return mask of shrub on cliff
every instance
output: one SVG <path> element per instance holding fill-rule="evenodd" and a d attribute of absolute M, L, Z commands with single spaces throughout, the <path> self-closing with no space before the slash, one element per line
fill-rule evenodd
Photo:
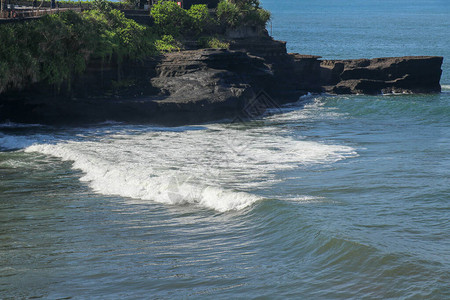
<path fill-rule="evenodd" d="M 201 4 L 193 5 L 187 10 L 180 8 L 175 2 L 169 1 L 164 1 L 153 6 L 150 13 L 154 20 L 157 30 L 160 35 L 171 35 L 175 37 L 180 37 L 183 35 L 197 35 L 209 31 L 214 22 L 208 11 L 207 5 Z"/>
<path fill-rule="evenodd" d="M 23 87 L 29 82 L 35 82 L 38 80 L 39 66 L 39 62 L 36 58 L 37 54 L 37 46 L 30 47 L 28 39 L 17 39 L 18 36 L 26 31 L 21 23 L 19 26 L 3 25 L 0 31 L 0 40 L 1 44 L 0 49 L 0 93 L 11 87 Z"/>
<path fill-rule="evenodd" d="M 180 42 L 176 40 L 173 36 L 169 35 L 163 35 L 160 39 L 156 40 L 155 44 L 156 48 L 159 52 L 167 52 L 178 51 L 180 50 L 182 46 Z"/>
<path fill-rule="evenodd" d="M 271 16 L 270 12 L 264 9 L 260 8 L 256 9 L 252 9 L 248 10 L 243 19 L 244 23 L 250 25 L 252 25 L 260 27 L 265 27 Z"/>
<path fill-rule="evenodd" d="M 139 24 L 132 20 L 125 17 L 123 13 L 108 6 L 99 5 L 99 9 L 92 10 L 84 12 L 84 17 L 87 22 L 94 25 L 97 38 L 97 44 L 93 52 L 94 56 L 103 58 L 115 56 L 119 63 L 125 58 L 138 59 L 142 59 L 155 53 L 154 42 L 157 38 L 156 34 L 152 32 L 150 28 Z M 96 1 L 100 3 L 105 1 Z"/>
<path fill-rule="evenodd" d="M 240 26 L 253 26 L 264 27 L 270 19 L 270 12 L 260 7 L 258 0 L 236 0 L 232 1 L 222 0 L 219 4 L 217 10 L 217 16 L 219 21 L 223 27 L 227 28 L 229 27 L 234 28 Z"/>
<path fill-rule="evenodd" d="M 224 41 L 219 38 L 215 36 L 205 36 L 200 38 L 199 38 L 197 42 L 199 47 L 204 48 L 214 48 L 227 49 L 230 47 L 230 43 L 226 41 Z"/>
<path fill-rule="evenodd" d="M 70 79 L 73 74 L 80 73 L 85 69 L 87 60 L 95 47 L 96 39 L 94 26 L 84 20 L 80 14 L 70 11 L 59 15 L 48 15 L 33 23 L 12 24 L 2 26 L 0 37 L 2 45 L 0 52 L 0 62 L 3 70 L 0 74 L 0 92 L 9 87 L 21 87 L 32 82 L 45 81 L 51 84 L 58 84 Z"/>
<path fill-rule="evenodd" d="M 230 27 L 236 27 L 238 24 L 240 20 L 240 12 L 238 7 L 236 4 L 226 1 L 221 1 L 218 5 L 217 12 L 217 16 L 219 21 L 223 26 Z"/>
<path fill-rule="evenodd" d="M 203 4 L 197 4 L 191 6 L 187 12 L 188 16 L 188 30 L 197 35 L 201 33 L 210 31 L 214 21 L 210 15 L 207 5 Z"/>
<path fill-rule="evenodd" d="M 154 20 L 155 25 L 160 35 L 167 35 L 178 36 L 182 34 L 185 29 L 188 22 L 188 17 L 187 11 L 178 6 L 177 3 L 170 1 L 164 1 L 153 6 L 150 13 Z"/>
<path fill-rule="evenodd" d="M 156 53 L 155 43 L 157 36 L 150 29 L 124 17 L 124 14 L 105 5 L 98 10 L 87 11 L 81 14 L 70 11 L 58 14 L 45 16 L 38 20 L 31 22 L 2 25 L 0 32 L 0 93 L 10 88 L 20 88 L 34 82 L 44 82 L 59 86 L 64 82 L 70 84 L 72 76 L 84 71 L 88 62 L 92 58 L 99 58 L 103 60 L 113 59 L 120 64 L 125 58 L 136 59 L 142 59 Z"/>

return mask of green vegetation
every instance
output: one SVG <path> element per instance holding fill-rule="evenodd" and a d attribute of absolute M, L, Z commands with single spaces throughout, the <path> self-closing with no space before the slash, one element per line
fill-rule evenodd
<path fill-rule="evenodd" d="M 235 27 L 239 24 L 240 18 L 240 12 L 238 7 L 236 4 L 226 1 L 221 1 L 218 5 L 217 11 L 217 15 L 219 22 L 225 26 L 234 27 Z"/>
<path fill-rule="evenodd" d="M 140 60 L 157 53 L 154 44 L 158 36 L 149 27 L 141 25 L 130 19 L 126 18 L 123 13 L 110 7 L 107 1 L 95 0 L 96 5 L 95 9 L 83 13 L 82 17 L 86 22 L 95 28 L 94 32 L 98 38 L 96 48 L 94 48 L 93 54 L 103 59 L 115 57 L 120 64 L 124 58 Z"/>
<path fill-rule="evenodd" d="M 219 38 L 214 36 L 205 36 L 198 39 L 198 46 L 202 48 L 220 48 L 225 49 L 229 48 L 230 44 L 230 43 Z"/>
<path fill-rule="evenodd" d="M 270 19 L 270 12 L 261 8 L 258 0 L 236 0 L 232 1 L 222 0 L 219 4 L 217 10 L 217 17 L 220 23 L 224 27 L 229 27 L 233 28 L 244 25 L 251 26 L 265 26 Z"/>
<path fill-rule="evenodd" d="M 205 32 L 210 32 L 214 24 L 214 19 L 210 16 L 207 5 L 198 4 L 196 5 L 192 5 L 187 12 L 188 18 L 188 30 L 195 34 L 199 34 Z"/>
<path fill-rule="evenodd" d="M 126 58 L 139 60 L 157 53 L 155 42 L 159 37 L 149 28 L 124 17 L 120 11 L 112 9 L 105 1 L 95 1 L 96 8 L 81 14 L 71 11 L 53 15 L 48 15 L 34 22 L 18 23 L 2 25 L 0 32 L 0 93 L 9 88 L 20 88 L 34 82 L 45 82 L 59 86 L 64 82 L 70 83 L 72 77 L 84 71 L 89 59 L 113 60 L 120 63 Z"/>
<path fill-rule="evenodd" d="M 166 1 L 154 5 L 151 10 L 151 16 L 153 17 L 156 28 L 159 34 L 164 35 L 171 35 L 175 37 L 198 35 L 204 32 L 210 32 L 214 24 L 214 20 L 210 15 L 207 6 L 202 4 L 196 5 L 192 5 L 188 11 L 178 6 L 175 2 L 170 1 Z"/>
<path fill-rule="evenodd" d="M 178 36 L 182 34 L 182 30 L 186 27 L 188 20 L 188 15 L 186 11 L 178 6 L 175 2 L 170 1 L 161 3 L 153 6 L 150 13 L 154 20 L 154 23 L 159 34 L 163 35 L 167 35 Z"/>
<path fill-rule="evenodd" d="M 215 14 L 211 15 L 206 5 L 200 4 L 191 6 L 189 10 L 185 10 L 178 6 L 176 2 L 168 1 L 164 1 L 152 7 L 151 14 L 153 18 L 159 34 L 164 35 L 171 35 L 177 38 L 183 36 L 198 36 L 202 34 L 216 33 L 221 31 L 223 32 L 228 28 L 235 28 L 241 26 L 251 26 L 264 27 L 270 19 L 270 12 L 261 8 L 258 0 L 237 0 L 233 1 L 222 0 L 218 5 Z"/>
<path fill-rule="evenodd" d="M 224 37 L 225 29 L 241 26 L 264 26 L 270 18 L 270 13 L 259 7 L 259 0 L 250 0 L 220 1 L 216 12 L 210 12 L 206 5 L 192 5 L 189 10 L 182 9 L 173 1 L 164 1 L 153 6 L 150 13 L 154 21 L 154 27 L 145 26 L 125 17 L 123 13 L 113 8 L 112 4 L 104 0 L 96 0 L 88 3 L 92 9 L 79 13 L 71 11 L 53 15 L 48 15 L 36 21 L 1 25 L 0 36 L 0 93 L 11 88 L 21 88 L 32 83 L 45 82 L 60 88 L 63 83 L 69 84 L 74 76 L 83 72 L 90 60 L 95 59 L 105 62 L 110 61 L 120 64 L 126 59 L 139 60 L 165 52 L 182 50 L 185 41 L 197 41 L 197 46 L 211 48 L 228 48 L 229 44 Z M 78 1 L 65 1 L 66 4 L 75 5 Z"/>
<path fill-rule="evenodd" d="M 189 10 L 185 10 L 178 6 L 175 2 L 169 1 L 164 1 L 153 6 L 150 14 L 154 20 L 156 31 L 161 37 L 156 44 L 157 51 L 176 51 L 182 48 L 182 39 L 187 37 L 199 39 L 197 43 L 199 47 L 212 48 L 229 48 L 229 42 L 219 36 L 224 34 L 227 28 L 235 28 L 241 26 L 251 26 L 264 27 L 270 18 L 270 13 L 260 7 L 258 0 L 242 0 L 230 1 L 222 0 L 219 4 L 217 9 L 212 15 L 208 10 L 207 5 L 192 5 Z"/>
<path fill-rule="evenodd" d="M 180 51 L 182 46 L 182 45 L 179 41 L 175 40 L 173 36 L 171 35 L 163 35 L 160 39 L 156 40 L 155 45 L 157 50 L 161 52 L 167 52 Z"/>

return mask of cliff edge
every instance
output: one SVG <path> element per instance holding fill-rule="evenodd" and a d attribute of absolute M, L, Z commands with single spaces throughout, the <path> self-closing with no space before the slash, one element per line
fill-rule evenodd
<path fill-rule="evenodd" d="M 287 54 L 286 43 L 274 40 L 267 35 L 234 39 L 229 49 L 203 49 L 172 52 L 141 62 L 128 62 L 120 66 L 91 63 L 86 72 L 75 79 L 70 90 L 55 90 L 48 86 L 35 85 L 24 90 L 0 95 L 0 121 L 53 124 L 92 123 L 108 121 L 117 121 L 147 123 L 186 123 L 212 120 L 235 115 L 262 91 L 273 99 L 274 106 L 296 101 L 307 92 L 340 94 L 420 93 L 440 93 L 440 84 L 442 57 L 424 56 L 345 60 L 321 60 L 319 56 L 294 54 Z"/>

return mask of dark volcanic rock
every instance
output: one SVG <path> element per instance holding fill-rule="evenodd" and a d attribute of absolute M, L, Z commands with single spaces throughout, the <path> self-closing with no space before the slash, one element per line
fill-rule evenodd
<path fill-rule="evenodd" d="M 91 65 L 89 70 L 74 83 L 76 93 L 60 93 L 53 95 L 48 91 L 39 96 L 33 90 L 17 94 L 0 96 L 0 121 L 8 120 L 15 122 L 54 124 L 93 123 L 106 121 L 145 122 L 154 122 L 174 124 L 207 121 L 219 118 L 234 116 L 240 111 L 266 86 L 274 82 L 272 70 L 262 58 L 249 55 L 245 52 L 215 49 L 204 49 L 200 50 L 175 52 L 166 54 L 157 59 L 138 64 L 127 64 L 119 73 L 117 68 Z M 130 89 L 139 94 L 127 93 L 124 87 L 111 96 L 98 94 L 110 90 L 111 82 L 126 82 L 131 79 L 139 83 L 137 90 L 133 84 Z M 87 98 L 89 94 L 97 96 L 96 98 Z"/>
<path fill-rule="evenodd" d="M 368 94 L 391 93 L 425 93 L 440 92 L 441 88 L 439 83 L 442 71 L 441 66 L 443 61 L 443 57 L 420 56 L 418 57 L 405 57 L 383 58 L 353 60 L 335 61 L 339 64 L 343 64 L 343 69 L 339 76 L 341 80 L 333 87 L 327 87 L 326 90 L 336 93 L 351 93 Z"/>
<path fill-rule="evenodd" d="M 234 50 L 246 52 L 250 55 L 263 58 L 266 65 L 269 66 L 273 74 L 272 80 L 264 86 L 264 90 L 273 97 L 278 104 L 280 104 L 297 101 L 299 97 L 310 92 L 320 92 L 321 89 L 313 88 L 310 78 L 314 77 L 315 74 L 309 66 L 309 63 L 304 55 L 297 55 L 303 57 L 302 61 L 297 63 L 295 55 L 288 55 L 286 48 L 286 42 L 274 40 L 267 34 L 259 37 L 251 37 L 238 39 L 234 39 L 230 46 Z M 301 84 L 302 80 L 299 77 L 309 78 L 305 82 L 305 84 Z"/>
<path fill-rule="evenodd" d="M 165 111 L 178 110 L 192 111 L 224 109 L 235 110 L 241 109 L 249 99 L 255 96 L 264 85 L 271 81 L 273 76 L 270 68 L 264 64 L 264 60 L 258 57 L 250 56 L 243 52 L 237 51 L 210 49 L 185 51 L 166 54 L 157 67 L 158 76 L 151 79 L 152 85 L 160 90 L 160 95 L 165 96 L 164 100 L 157 100 L 158 105 Z"/>
<path fill-rule="evenodd" d="M 235 116 L 259 95 L 263 94 L 270 106 L 297 101 L 300 96 L 310 92 L 327 92 L 337 94 L 427 93 L 440 91 L 439 83 L 443 57 L 408 57 L 344 60 L 320 60 L 318 56 L 294 54 L 287 54 L 285 42 L 275 41 L 267 35 L 236 39 L 232 41 L 230 50 L 220 49 L 203 49 L 169 53 L 141 62 L 126 62 L 120 66 L 92 61 L 86 72 L 71 82 L 72 89 L 54 89 L 54 87 L 38 84 L 25 90 L 0 94 L 0 121 L 52 124 L 59 123 L 93 123 L 111 120 L 128 122 L 177 124 L 206 121 Z"/>
<path fill-rule="evenodd" d="M 297 72 L 296 76 L 299 80 L 301 84 L 314 88 L 318 86 L 322 87 L 323 91 L 335 94 L 369 94 L 392 93 L 431 93 L 440 92 L 441 88 L 439 83 L 442 71 L 441 66 L 443 61 L 443 57 L 423 56 L 382 58 L 368 59 L 342 60 L 326 60 L 322 61 L 317 59 L 314 62 L 314 57 L 304 57 L 297 55 L 292 55 L 296 61 L 296 65 L 301 66 L 306 65 L 310 66 L 306 69 L 297 66 Z"/>

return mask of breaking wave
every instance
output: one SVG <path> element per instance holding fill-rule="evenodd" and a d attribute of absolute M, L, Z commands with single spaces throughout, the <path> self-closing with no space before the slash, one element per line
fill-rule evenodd
<path fill-rule="evenodd" d="M 29 140 L 20 141 L 18 137 L 18 143 L 26 146 L 25 153 L 36 152 L 73 162 L 73 168 L 80 170 L 84 173 L 80 180 L 88 183 L 95 192 L 107 195 L 117 195 L 128 198 L 152 201 L 168 204 L 192 204 L 219 211 L 241 210 L 264 198 L 257 195 L 258 189 L 279 181 L 277 171 L 315 164 L 331 163 L 356 155 L 354 148 L 338 145 L 330 145 L 309 141 L 296 140 L 271 126 L 248 128 L 219 124 L 203 127 L 184 127 L 180 129 L 155 127 L 138 128 L 123 127 L 119 130 L 109 130 L 105 132 L 91 131 L 79 136 L 77 140 L 68 140 L 50 143 L 34 143 L 29 146 Z"/>

